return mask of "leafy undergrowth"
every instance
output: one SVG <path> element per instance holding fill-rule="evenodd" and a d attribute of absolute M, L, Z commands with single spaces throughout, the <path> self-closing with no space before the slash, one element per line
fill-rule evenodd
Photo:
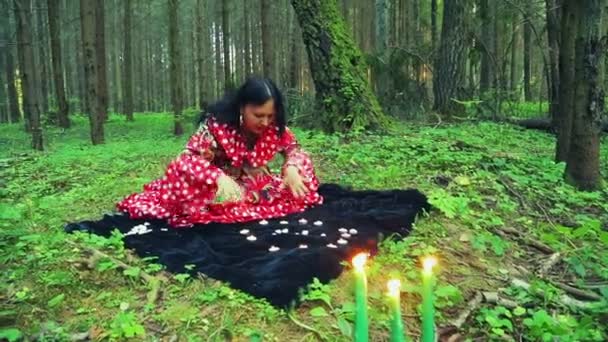
<path fill-rule="evenodd" d="M 415 232 L 404 240 L 384 240 L 379 255 L 369 264 L 371 341 L 388 340 L 388 316 L 383 294 L 388 277 L 400 277 L 403 283 L 402 308 L 408 334 L 416 340 L 419 336 L 419 257 L 432 253 L 439 257 L 437 296 L 438 327 L 442 335 L 474 340 L 559 341 L 600 341 L 608 339 L 605 323 L 608 317 L 608 192 L 579 193 L 562 181 L 563 165 L 553 163 L 553 136 L 504 125 L 480 123 L 433 127 L 400 124 L 391 134 L 342 136 L 295 130 L 301 144 L 313 154 L 320 177 L 324 182 L 337 182 L 361 189 L 418 188 L 429 196 L 436 209 L 418 220 Z M 0 221 L 1 229 L 0 338 L 15 339 L 20 335 L 50 340 L 89 337 L 95 340 L 117 339 L 244 340 L 257 333 L 267 341 L 348 341 L 354 316 L 349 271 L 329 284 L 313 283 L 303 298 L 305 303 L 289 315 L 213 279 L 170 273 L 157 301 L 147 301 L 151 285 L 140 276 L 164 274 L 161 265 L 134 257 L 122 246 L 120 235 L 108 239 L 66 234 L 61 229 L 66 222 L 97 218 L 114 207 L 114 203 L 163 173 L 165 165 L 180 152 L 188 136 L 171 137 L 172 118 L 167 114 L 139 114 L 134 123 L 126 123 L 121 116 L 112 116 L 106 126 L 106 145 L 90 146 L 87 121 L 76 117 L 75 128 L 65 132 L 51 127 L 46 132 L 47 152 L 30 152 L 28 136 L 17 125 L 0 125 Z M 448 328 L 480 291 L 502 300 L 487 300 L 475 306 L 458 331 Z M 595 298 L 573 303 L 563 298 L 577 298 L 559 285 L 568 284 Z M 87 247 L 92 247 L 114 258 L 90 256 Z M 608 170 L 608 149 L 604 143 L 602 170 Z M 546 271 L 541 271 L 551 257 L 558 262 Z M 530 285 L 526 290 L 513 281 L 519 279 Z M 129 265 L 126 269 L 116 266 L 116 259 Z"/>

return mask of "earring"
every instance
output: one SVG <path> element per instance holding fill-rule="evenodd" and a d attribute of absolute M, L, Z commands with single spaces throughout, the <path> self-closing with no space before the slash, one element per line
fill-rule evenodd
<path fill-rule="evenodd" d="M 241 126 L 243 123 L 243 113 L 241 113 L 239 117 L 239 120 Z"/>

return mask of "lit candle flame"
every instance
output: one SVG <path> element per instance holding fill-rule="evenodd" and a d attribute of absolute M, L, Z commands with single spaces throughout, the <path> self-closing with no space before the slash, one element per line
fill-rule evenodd
<path fill-rule="evenodd" d="M 436 257 L 432 256 L 427 256 L 429 257 L 425 257 L 422 261 L 423 267 L 423 269 L 426 274 L 430 274 L 432 273 L 432 269 L 438 262 Z"/>
<path fill-rule="evenodd" d="M 356 271 L 363 271 L 363 269 L 367 260 L 367 253 L 359 253 L 352 259 L 352 263 Z"/>
<path fill-rule="evenodd" d="M 399 279 L 392 279 L 387 282 L 388 289 L 388 295 L 392 297 L 399 297 L 401 284 Z"/>

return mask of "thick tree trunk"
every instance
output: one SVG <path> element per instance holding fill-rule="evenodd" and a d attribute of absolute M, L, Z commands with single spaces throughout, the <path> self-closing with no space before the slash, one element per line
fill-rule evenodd
<path fill-rule="evenodd" d="M 386 124 L 386 118 L 367 82 L 365 72 L 365 65 L 361 54 L 348 34 L 343 20 L 339 13 L 335 0 L 291 0 L 302 29 L 303 39 L 307 49 L 309 62 L 316 90 L 316 95 L 321 112 L 325 114 L 319 121 L 324 129 L 329 132 L 370 127 L 384 128 Z"/>
<path fill-rule="evenodd" d="M 578 27 L 578 22 L 580 19 L 580 14 L 577 7 L 572 0 L 564 0 L 561 21 L 561 39 L 559 57 L 559 77 L 560 81 L 559 94 L 559 114 L 556 121 L 557 138 L 555 158 L 557 162 L 566 161 L 569 152 L 571 137 L 572 122 L 574 114 L 575 74 L 575 44 Z"/>
<path fill-rule="evenodd" d="M 247 77 L 253 72 L 252 67 L 252 46 L 251 48 L 252 40 L 252 33 L 251 20 L 249 12 L 246 5 L 242 6 L 243 12 L 244 22 L 245 30 L 244 28 L 245 38 L 244 56 L 245 76 Z"/>
<path fill-rule="evenodd" d="M 132 27 L 131 23 L 132 19 L 132 13 L 131 0 L 123 0 L 123 8 L 124 24 L 123 31 L 124 35 L 123 46 L 123 69 L 122 76 L 123 104 L 123 111 L 126 117 L 127 121 L 134 121 L 133 110 L 133 97 L 132 74 L 132 68 L 131 37 Z"/>
<path fill-rule="evenodd" d="M 532 30 L 530 20 L 531 20 L 529 8 L 529 5 L 526 5 L 526 17 L 524 23 L 524 47 L 523 51 L 524 55 L 524 97 L 525 101 L 532 101 L 531 78 L 531 65 L 532 35 Z"/>
<path fill-rule="evenodd" d="M 105 11 L 104 0 L 96 0 L 95 35 L 95 43 L 96 61 L 97 65 L 96 69 L 97 81 L 96 79 L 97 87 L 97 95 L 99 99 L 99 110 L 102 120 L 105 121 L 108 119 L 108 114 L 107 110 L 109 101 L 108 96 L 107 73 L 106 46 L 105 48 Z"/>
<path fill-rule="evenodd" d="M 601 69 L 600 64 L 604 62 L 604 56 L 608 39 L 608 34 L 603 30 L 602 17 L 607 0 L 590 0 L 583 2 L 576 1 L 573 5 L 579 7 L 581 17 L 578 23 L 578 29 L 575 46 L 575 89 L 574 112 L 570 145 L 567 158 L 566 173 L 566 180 L 582 190 L 597 190 L 601 187 L 600 160 L 600 138 L 601 122 L 604 106 L 605 93 L 603 87 L 603 76 L 599 73 Z"/>
<path fill-rule="evenodd" d="M 547 35 L 549 51 L 550 84 L 549 91 L 550 114 L 554 127 L 557 128 L 557 122 L 559 114 L 559 89 L 560 85 L 559 72 L 559 59 L 560 29 L 561 9 L 563 0 L 545 0 L 547 23 Z"/>
<path fill-rule="evenodd" d="M 220 32 L 220 26 L 216 20 L 214 23 L 214 38 L 215 68 L 216 75 L 215 82 L 215 91 L 216 97 L 219 97 L 223 89 L 222 85 L 221 87 L 223 77 L 222 58 L 222 54 Z"/>
<path fill-rule="evenodd" d="M 38 80 L 35 73 L 34 57 L 32 37 L 32 19 L 31 2 L 28 0 L 14 0 L 17 33 L 18 49 L 20 49 L 22 56 L 22 62 L 20 65 L 24 104 L 24 110 L 29 118 L 29 128 L 32 134 L 32 147 L 37 150 L 43 150 L 43 140 L 40 116 L 40 108 L 38 88 Z"/>
<path fill-rule="evenodd" d="M 40 102 L 40 108 L 39 108 L 41 117 L 44 115 L 48 115 L 49 111 L 49 88 L 48 84 L 49 74 L 48 56 L 47 51 L 48 47 L 47 42 L 47 32 L 45 25 L 43 11 L 37 11 L 33 14 L 36 19 L 36 25 L 35 43 L 37 54 L 37 62 L 35 62 L 39 76 L 37 76 L 39 89 Z"/>
<path fill-rule="evenodd" d="M 183 134 L 182 117 L 182 100 L 183 92 L 181 78 L 181 70 L 180 47 L 178 46 L 179 38 L 178 4 L 180 0 L 168 0 L 169 18 L 169 49 L 170 69 L 171 99 L 174 116 L 174 135 L 178 136 Z"/>
<path fill-rule="evenodd" d="M 388 5 L 387 0 L 375 0 L 375 38 L 376 36 L 375 43 L 376 43 L 375 50 L 376 55 L 379 56 L 384 63 L 377 68 L 377 74 L 375 78 L 376 91 L 382 101 L 386 100 L 388 96 L 388 92 L 391 88 L 389 84 L 389 77 L 390 73 L 388 60 L 389 56 L 388 45 L 389 36 L 388 31 Z"/>
<path fill-rule="evenodd" d="M 520 17 L 519 13 L 514 13 L 512 20 L 512 40 L 511 45 L 510 78 L 510 84 L 509 89 L 512 94 L 512 100 L 519 101 L 521 96 L 519 89 L 521 78 L 521 66 L 520 51 L 522 43 L 521 42 L 521 31 L 518 25 L 520 21 Z"/>
<path fill-rule="evenodd" d="M 263 73 L 265 77 L 275 78 L 273 71 L 273 64 L 272 27 L 271 28 L 272 20 L 272 4 L 273 0 L 261 0 L 261 17 L 262 45 L 263 67 Z"/>
<path fill-rule="evenodd" d="M 231 68 L 230 43 L 230 29 L 228 12 L 229 10 L 229 0 L 222 0 L 222 21 L 223 53 L 223 57 L 224 61 L 223 65 L 224 69 L 224 89 L 227 91 L 231 89 L 234 85 L 233 84 Z"/>
<path fill-rule="evenodd" d="M 438 8 L 437 4 L 437 0 L 431 0 L 431 33 L 432 45 L 432 49 L 434 52 L 437 46 L 438 33 L 437 26 L 437 12 Z"/>
<path fill-rule="evenodd" d="M 0 3 L 0 12 L 7 14 L 0 17 L 0 44 L 4 43 L 6 45 L 0 45 L 0 59 L 3 59 L 3 64 L 4 69 L 0 69 L 5 71 L 6 83 L 6 89 L 8 105 L 7 109 L 8 113 L 7 118 L 12 124 L 20 121 L 21 115 L 18 102 L 16 86 L 15 85 L 15 67 L 13 57 L 13 49 L 8 45 L 9 39 L 9 0 L 2 0 Z"/>
<path fill-rule="evenodd" d="M 493 15 L 489 4 L 489 0 L 479 0 L 479 14 L 481 18 L 481 46 L 482 50 L 481 57 L 481 68 L 479 82 L 479 91 L 482 96 L 488 92 L 494 83 L 494 56 L 496 55 L 494 52 L 494 26 L 492 22 Z"/>
<path fill-rule="evenodd" d="M 57 118 L 59 127 L 66 128 L 70 128 L 69 109 L 65 93 L 63 72 L 62 65 L 63 65 L 61 52 L 62 52 L 60 39 L 61 35 L 61 29 L 59 23 L 61 23 L 59 11 L 59 0 L 47 0 L 47 5 L 49 28 L 51 44 L 51 52 L 54 84 L 56 99 L 58 106 Z"/>
<path fill-rule="evenodd" d="M 464 108 L 453 100 L 461 98 L 461 89 L 465 80 L 465 76 L 467 45 L 467 30 L 465 17 L 467 13 L 466 0 L 452 0 L 444 2 L 444 17 L 441 36 L 441 40 L 435 66 L 435 72 L 433 76 L 433 88 L 435 99 L 434 109 L 449 118 L 450 116 L 459 112 Z"/>
<path fill-rule="evenodd" d="M 81 24 L 81 30 L 83 49 L 83 58 L 86 82 L 86 92 L 91 110 L 89 114 L 91 140 L 94 145 L 104 143 L 104 136 L 102 99 L 98 95 L 98 68 L 96 46 L 96 16 L 97 7 L 96 0 L 80 0 Z"/>

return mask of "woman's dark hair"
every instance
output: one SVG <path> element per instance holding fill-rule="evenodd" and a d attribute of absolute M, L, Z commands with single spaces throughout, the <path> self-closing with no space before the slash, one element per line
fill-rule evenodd
<path fill-rule="evenodd" d="M 270 99 L 274 99 L 275 112 L 275 123 L 279 130 L 279 136 L 284 132 L 286 123 L 286 112 L 284 105 L 283 97 L 280 91 L 272 80 L 268 78 L 255 77 L 251 77 L 234 92 L 229 92 L 219 101 L 208 106 L 206 110 L 200 115 L 199 124 L 203 122 L 210 116 L 215 118 L 218 122 L 227 124 L 235 128 L 240 128 L 240 122 L 241 108 L 247 104 L 262 105 Z"/>

